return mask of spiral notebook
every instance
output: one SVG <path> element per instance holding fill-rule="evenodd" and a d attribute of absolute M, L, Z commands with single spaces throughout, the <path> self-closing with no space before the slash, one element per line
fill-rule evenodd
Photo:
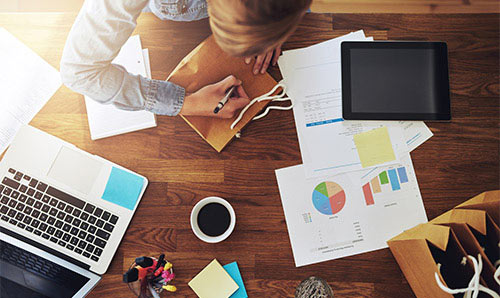
<path fill-rule="evenodd" d="M 252 73 L 253 64 L 247 65 L 242 58 L 234 57 L 230 56 L 220 49 L 211 35 L 183 59 L 169 76 L 167 80 L 185 88 L 187 92 L 194 92 L 206 85 L 218 82 L 232 74 L 242 81 L 243 87 L 251 99 L 262 95 L 270 91 L 277 83 L 268 73 L 255 75 Z M 217 151 L 221 152 L 228 143 L 233 139 L 235 135 L 245 127 L 252 119 L 256 115 L 269 104 L 269 100 L 258 102 L 251 106 L 237 125 L 232 130 L 230 127 L 237 115 L 232 119 L 221 119 L 213 117 L 187 116 L 181 116 L 195 131 Z"/>

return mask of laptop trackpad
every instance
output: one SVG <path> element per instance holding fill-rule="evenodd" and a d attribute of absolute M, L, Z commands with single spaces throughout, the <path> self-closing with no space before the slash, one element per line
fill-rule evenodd
<path fill-rule="evenodd" d="M 63 146 L 59 152 L 49 171 L 48 176 L 64 184 L 70 188 L 74 189 L 84 194 L 89 194 L 102 168 L 103 164 L 97 160 L 90 157 L 82 153 L 64 146 Z"/>

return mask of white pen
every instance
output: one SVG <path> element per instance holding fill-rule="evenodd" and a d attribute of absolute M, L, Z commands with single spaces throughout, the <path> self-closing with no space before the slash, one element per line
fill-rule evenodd
<path fill-rule="evenodd" d="M 232 86 L 226 94 L 219 102 L 217 106 L 214 110 L 214 114 L 217 114 L 224 106 L 227 102 L 234 90 L 236 86 Z"/>

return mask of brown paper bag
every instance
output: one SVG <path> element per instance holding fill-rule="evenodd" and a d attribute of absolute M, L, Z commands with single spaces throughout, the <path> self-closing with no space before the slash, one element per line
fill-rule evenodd
<path fill-rule="evenodd" d="M 437 263 L 441 263 L 441 271 L 439 274 L 449 288 L 466 288 L 475 271 L 469 258 L 462 266 L 462 260 L 467 255 L 453 231 L 449 227 L 427 223 L 428 224 L 421 224 L 389 240 L 388 243 L 389 247 L 416 296 L 424 298 L 432 297 L 441 298 L 449 298 L 454 297 L 439 288 L 435 279 L 435 274 L 437 271 Z"/>
<path fill-rule="evenodd" d="M 270 91 L 277 83 L 268 73 L 255 75 L 252 73 L 253 65 L 245 63 L 243 58 L 232 57 L 222 51 L 215 41 L 212 35 L 210 36 L 185 57 L 168 77 L 167 80 L 185 88 L 187 92 L 195 92 L 204 86 L 218 82 L 232 74 L 242 81 L 243 87 L 251 99 L 258 97 Z M 212 117 L 185 116 L 181 116 L 195 131 L 215 149 L 219 152 L 229 143 L 238 132 L 242 129 L 264 108 L 271 102 L 268 100 L 254 103 L 244 115 L 240 122 L 232 130 L 230 127 L 237 115 L 232 119 L 220 119 Z"/>
<path fill-rule="evenodd" d="M 469 209 L 482 210 L 487 212 L 495 222 L 497 226 L 500 226 L 500 190 L 496 190 L 494 191 L 490 191 L 484 192 L 457 206 L 455 209 Z"/>

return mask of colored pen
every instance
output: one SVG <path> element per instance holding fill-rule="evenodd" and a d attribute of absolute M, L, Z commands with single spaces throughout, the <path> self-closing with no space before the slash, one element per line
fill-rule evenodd
<path fill-rule="evenodd" d="M 234 90 L 236 86 L 232 86 L 226 94 L 219 102 L 217 106 L 214 110 L 214 114 L 217 114 L 224 106 L 227 102 Z"/>

